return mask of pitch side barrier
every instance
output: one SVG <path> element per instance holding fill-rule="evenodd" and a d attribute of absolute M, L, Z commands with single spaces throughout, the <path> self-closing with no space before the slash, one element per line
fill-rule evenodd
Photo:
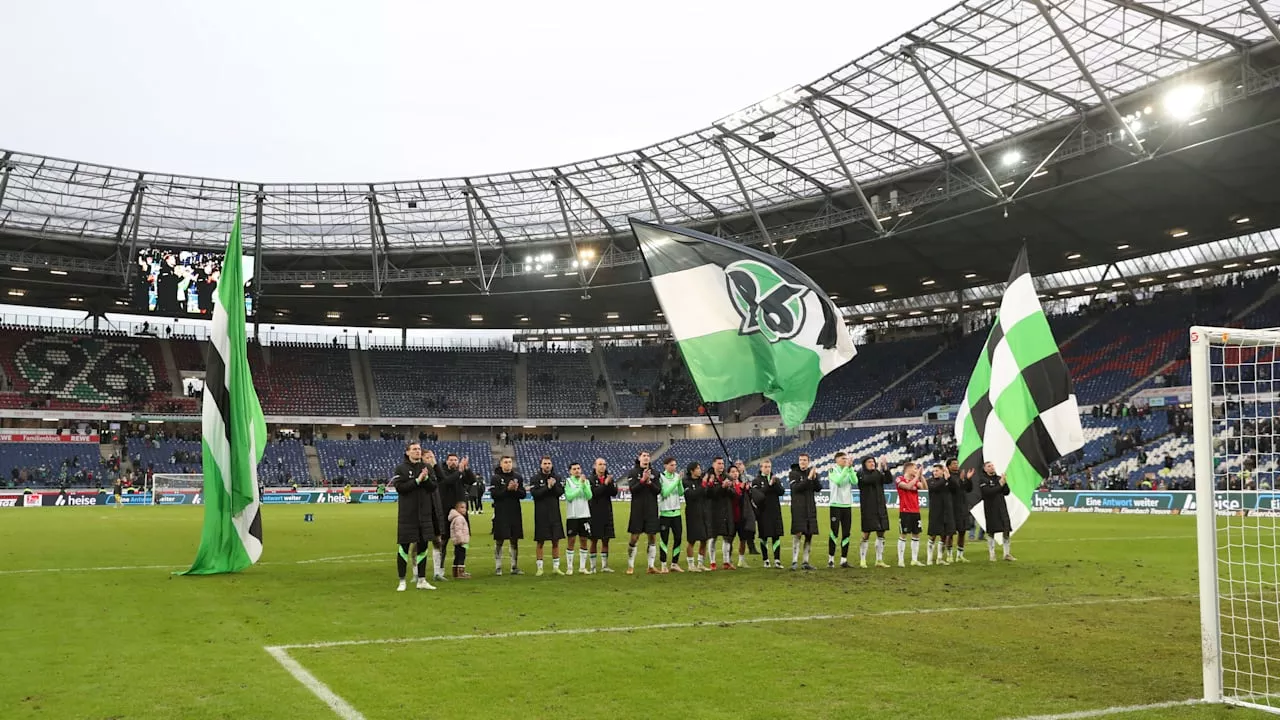
<path fill-rule="evenodd" d="M 1195 514 L 1197 507 L 1196 493 L 1192 491 L 1054 491 L 1035 493 L 1032 510 L 1045 512 L 1099 513 L 1163 515 Z M 25 494 L 13 491 L 0 492 L 0 508 L 106 506 L 115 502 L 110 492 L 92 490 L 69 490 L 65 492 L 42 490 Z M 1280 517 L 1280 491 L 1217 491 L 1214 495 L 1217 514 Z M 348 501 L 341 489 L 307 489 L 295 491 L 269 491 L 262 496 L 263 505 L 344 504 Z M 160 491 L 155 505 L 202 505 L 202 492 L 187 490 Z M 375 488 L 351 488 L 351 502 L 363 504 L 395 503 L 399 497 L 394 491 L 378 494 Z M 152 506 L 151 492 L 125 494 L 121 500 L 126 508 Z M 886 499 L 890 509 L 898 506 L 897 491 L 886 490 Z M 828 493 L 822 490 L 817 497 L 818 505 L 828 505 Z M 920 494 L 921 507 L 928 507 L 927 495 Z M 858 493 L 854 491 L 854 505 L 858 506 Z M 625 494 L 615 500 L 626 502 Z M 789 495 L 783 498 L 783 503 L 789 503 Z"/>

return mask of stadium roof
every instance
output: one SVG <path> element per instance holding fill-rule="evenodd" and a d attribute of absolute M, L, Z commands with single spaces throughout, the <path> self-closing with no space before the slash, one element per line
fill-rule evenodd
<path fill-rule="evenodd" d="M 842 303 L 860 305 L 946 292 L 961 302 L 964 292 L 1003 280 L 1019 245 L 1027 243 L 1037 275 L 1112 264 L 1280 226 L 1280 206 L 1266 189 L 1280 183 L 1280 30 L 1256 13 L 1280 14 L 1280 0 L 987 0 L 966 2 L 825 77 L 774 96 L 692 133 L 642 149 L 553 168 L 479 177 L 385 183 L 265 184 L 155 174 L 0 151 L 0 279 L 26 289 L 20 302 L 106 311 L 124 304 L 134 251 L 151 245 L 217 247 L 224 243 L 239 186 L 245 203 L 246 245 L 262 241 L 258 275 L 265 318 L 294 323 L 447 327 L 537 327 L 620 322 L 652 323 L 657 308 L 626 229 L 628 216 L 690 226 L 769 249 L 792 259 Z M 661 112 L 661 98 L 638 98 L 618 111 Z M 11 265 L 48 267 L 57 277 L 5 271 Z M 69 284 L 79 302 L 64 301 Z"/>
<path fill-rule="evenodd" d="M 389 247 L 428 250 L 479 243 L 496 247 L 552 238 L 605 237 L 625 231 L 630 216 L 682 224 L 707 224 L 751 213 L 748 201 L 763 210 L 820 197 L 834 200 L 861 185 L 949 162 L 1059 120 L 1076 118 L 1103 103 L 1217 58 L 1233 55 L 1270 37 L 1248 3 L 1230 0 L 1141 2 L 1126 0 L 990 0 L 966 2 L 826 76 L 755 104 L 703 128 L 648 147 L 561 166 L 484 176 L 389 182 L 259 184 L 251 178 L 224 180 L 128 170 L 4 151 L 6 185 L 0 201 L 0 230 L 104 239 L 116 239 L 137 213 L 139 244 L 222 244 L 239 187 L 251 207 L 256 193 L 263 192 L 262 243 L 268 248 L 368 251 L 373 237 Z M 633 96 L 619 102 L 619 112 L 662 112 L 661 97 Z"/>

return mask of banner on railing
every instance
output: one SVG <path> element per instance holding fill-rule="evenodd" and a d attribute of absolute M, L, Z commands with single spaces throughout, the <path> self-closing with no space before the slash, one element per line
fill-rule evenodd
<path fill-rule="evenodd" d="M 90 443 L 97 444 L 101 436 L 94 434 L 69 434 L 60 433 L 55 430 L 21 429 L 22 430 L 0 432 L 0 443 Z"/>

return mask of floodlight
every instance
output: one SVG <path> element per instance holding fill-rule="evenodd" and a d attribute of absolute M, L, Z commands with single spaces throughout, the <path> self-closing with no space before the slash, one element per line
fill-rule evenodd
<path fill-rule="evenodd" d="M 1200 108 L 1205 92 L 1204 87 L 1200 85 L 1191 84 L 1187 85 L 1181 85 L 1170 90 L 1164 95 L 1162 102 L 1165 111 L 1172 117 L 1176 119 L 1187 119 L 1197 113 Z"/>

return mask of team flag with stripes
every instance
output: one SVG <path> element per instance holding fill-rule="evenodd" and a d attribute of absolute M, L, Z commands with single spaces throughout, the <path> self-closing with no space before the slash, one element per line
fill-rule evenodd
<path fill-rule="evenodd" d="M 784 259 L 696 231 L 632 220 L 631 226 L 663 312 L 703 401 L 723 401 L 758 392 L 776 402 L 785 425 L 791 429 L 805 421 L 812 407 L 821 378 L 852 359 L 856 353 L 849 330 L 829 297 L 813 280 Z"/>
<path fill-rule="evenodd" d="M 1056 343 L 1034 287 L 1024 247 L 1016 260 L 990 335 L 978 359 L 955 421 L 961 467 L 980 469 L 985 462 L 993 462 L 997 473 L 1006 474 L 1010 493 L 1005 498 L 1014 531 L 1029 517 L 1035 491 L 1048 475 L 1051 462 L 1084 446 L 1083 431 L 1068 369 Z M 984 510 L 975 490 L 972 514 L 979 523 L 985 523 Z"/>
<path fill-rule="evenodd" d="M 264 416 L 252 380 L 248 363 L 240 212 L 239 203 L 216 291 L 203 397 L 202 436 L 205 519 L 200 545 L 193 566 L 182 574 L 203 575 L 241 571 L 259 560 L 263 547 L 257 467 L 264 453 L 267 435 Z"/>

